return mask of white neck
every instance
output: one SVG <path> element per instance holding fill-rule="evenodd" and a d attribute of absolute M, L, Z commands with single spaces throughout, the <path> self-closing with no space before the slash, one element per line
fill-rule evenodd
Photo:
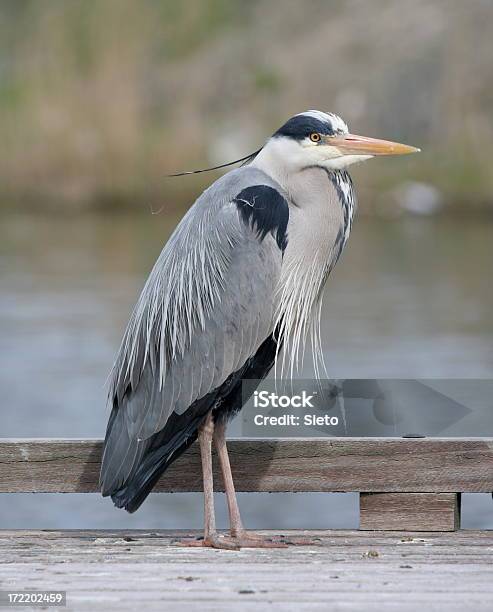
<path fill-rule="evenodd" d="M 287 195 L 290 213 L 287 232 L 288 240 L 282 263 L 277 302 L 276 323 L 285 346 L 282 363 L 281 376 L 285 369 L 292 375 L 302 362 L 306 338 L 310 332 L 314 364 L 318 376 L 318 366 L 323 363 L 319 333 L 320 308 L 323 288 L 329 272 L 337 260 L 348 234 L 344 204 L 336 187 L 336 177 L 348 177 L 348 191 L 352 189 L 349 176 L 335 169 L 332 174 L 327 169 L 316 166 L 296 168 L 296 156 L 289 156 L 290 163 L 286 164 L 277 147 L 270 141 L 252 163 L 279 183 Z"/>

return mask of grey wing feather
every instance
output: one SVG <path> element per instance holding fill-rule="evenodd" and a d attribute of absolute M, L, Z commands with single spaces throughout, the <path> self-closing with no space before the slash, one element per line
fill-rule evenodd
<path fill-rule="evenodd" d="M 147 447 L 149 438 L 163 429 L 172 413 L 183 414 L 192 403 L 218 387 L 252 355 L 272 331 L 274 312 L 274 292 L 280 274 L 281 253 L 272 235 L 259 240 L 253 229 L 244 223 L 233 200 L 241 189 L 257 182 L 279 188 L 267 175 L 253 168 L 241 168 L 226 175 L 205 191 L 185 216 L 164 248 L 153 269 L 131 317 L 111 377 L 109 399 L 118 409 L 108 427 L 101 476 L 102 493 L 111 492 L 125 483 L 138 466 Z"/>

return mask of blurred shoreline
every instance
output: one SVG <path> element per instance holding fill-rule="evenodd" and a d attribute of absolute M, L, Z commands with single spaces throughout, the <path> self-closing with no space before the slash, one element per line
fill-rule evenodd
<path fill-rule="evenodd" d="M 464 2 L 440 0 L 384 1 L 345 0 L 297 2 L 258 0 L 247 4 L 238 0 L 188 0 L 182 3 L 117 1 L 48 3 L 27 0 L 0 4 L 0 209 L 64 211 L 161 209 L 185 210 L 217 174 L 165 180 L 166 173 L 223 163 L 254 151 L 287 117 L 311 107 L 340 113 L 354 132 L 418 145 L 424 152 L 408 160 L 377 160 L 353 171 L 364 213 L 391 211 L 394 202 L 417 214 L 452 213 L 487 213 L 493 211 L 493 176 L 489 154 L 493 140 L 493 64 L 491 60 L 490 25 L 493 20 L 493 4 L 479 0 Z"/>

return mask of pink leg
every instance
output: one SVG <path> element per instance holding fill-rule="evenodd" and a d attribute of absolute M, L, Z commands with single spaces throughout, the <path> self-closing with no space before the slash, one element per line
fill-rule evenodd
<path fill-rule="evenodd" d="M 230 520 L 231 538 L 235 542 L 241 547 L 283 548 L 287 545 L 251 532 L 246 531 L 242 523 L 233 480 L 225 436 L 226 426 L 224 422 L 215 424 L 214 439 L 220 463 L 224 484 Z"/>
<path fill-rule="evenodd" d="M 199 429 L 198 438 L 200 449 L 203 477 L 204 501 L 204 536 L 203 540 L 193 540 L 181 542 L 180 545 L 191 546 L 202 546 L 234 550 L 238 550 L 239 546 L 234 542 L 228 538 L 221 537 L 216 530 L 213 491 L 212 450 L 212 442 L 214 430 L 214 422 L 210 412 L 206 419 Z"/>
<path fill-rule="evenodd" d="M 190 540 L 179 542 L 183 546 L 202 546 L 232 550 L 237 550 L 242 547 L 263 548 L 286 548 L 288 543 L 304 545 L 317 544 L 317 541 L 303 540 L 285 542 L 281 540 L 268 538 L 245 530 L 242 523 L 236 496 L 227 449 L 225 436 L 226 424 L 220 423 L 215 425 L 210 412 L 199 430 L 198 439 L 200 448 L 203 476 L 204 500 L 204 540 Z M 212 446 L 213 437 L 216 445 L 225 486 L 231 529 L 231 538 L 220 536 L 216 530 L 213 493 Z"/>

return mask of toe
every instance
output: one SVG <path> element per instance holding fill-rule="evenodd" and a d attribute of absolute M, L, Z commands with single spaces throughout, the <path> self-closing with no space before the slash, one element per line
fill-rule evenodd
<path fill-rule="evenodd" d="M 240 547 L 253 548 L 287 548 L 287 545 L 281 540 L 265 536 L 253 532 L 246 531 L 233 535 L 232 538 L 239 543 Z"/>
<path fill-rule="evenodd" d="M 203 540 L 203 546 L 208 546 L 214 548 L 228 550 L 240 550 L 240 545 L 235 539 L 222 536 L 219 536 L 219 534 L 214 534 Z"/>

